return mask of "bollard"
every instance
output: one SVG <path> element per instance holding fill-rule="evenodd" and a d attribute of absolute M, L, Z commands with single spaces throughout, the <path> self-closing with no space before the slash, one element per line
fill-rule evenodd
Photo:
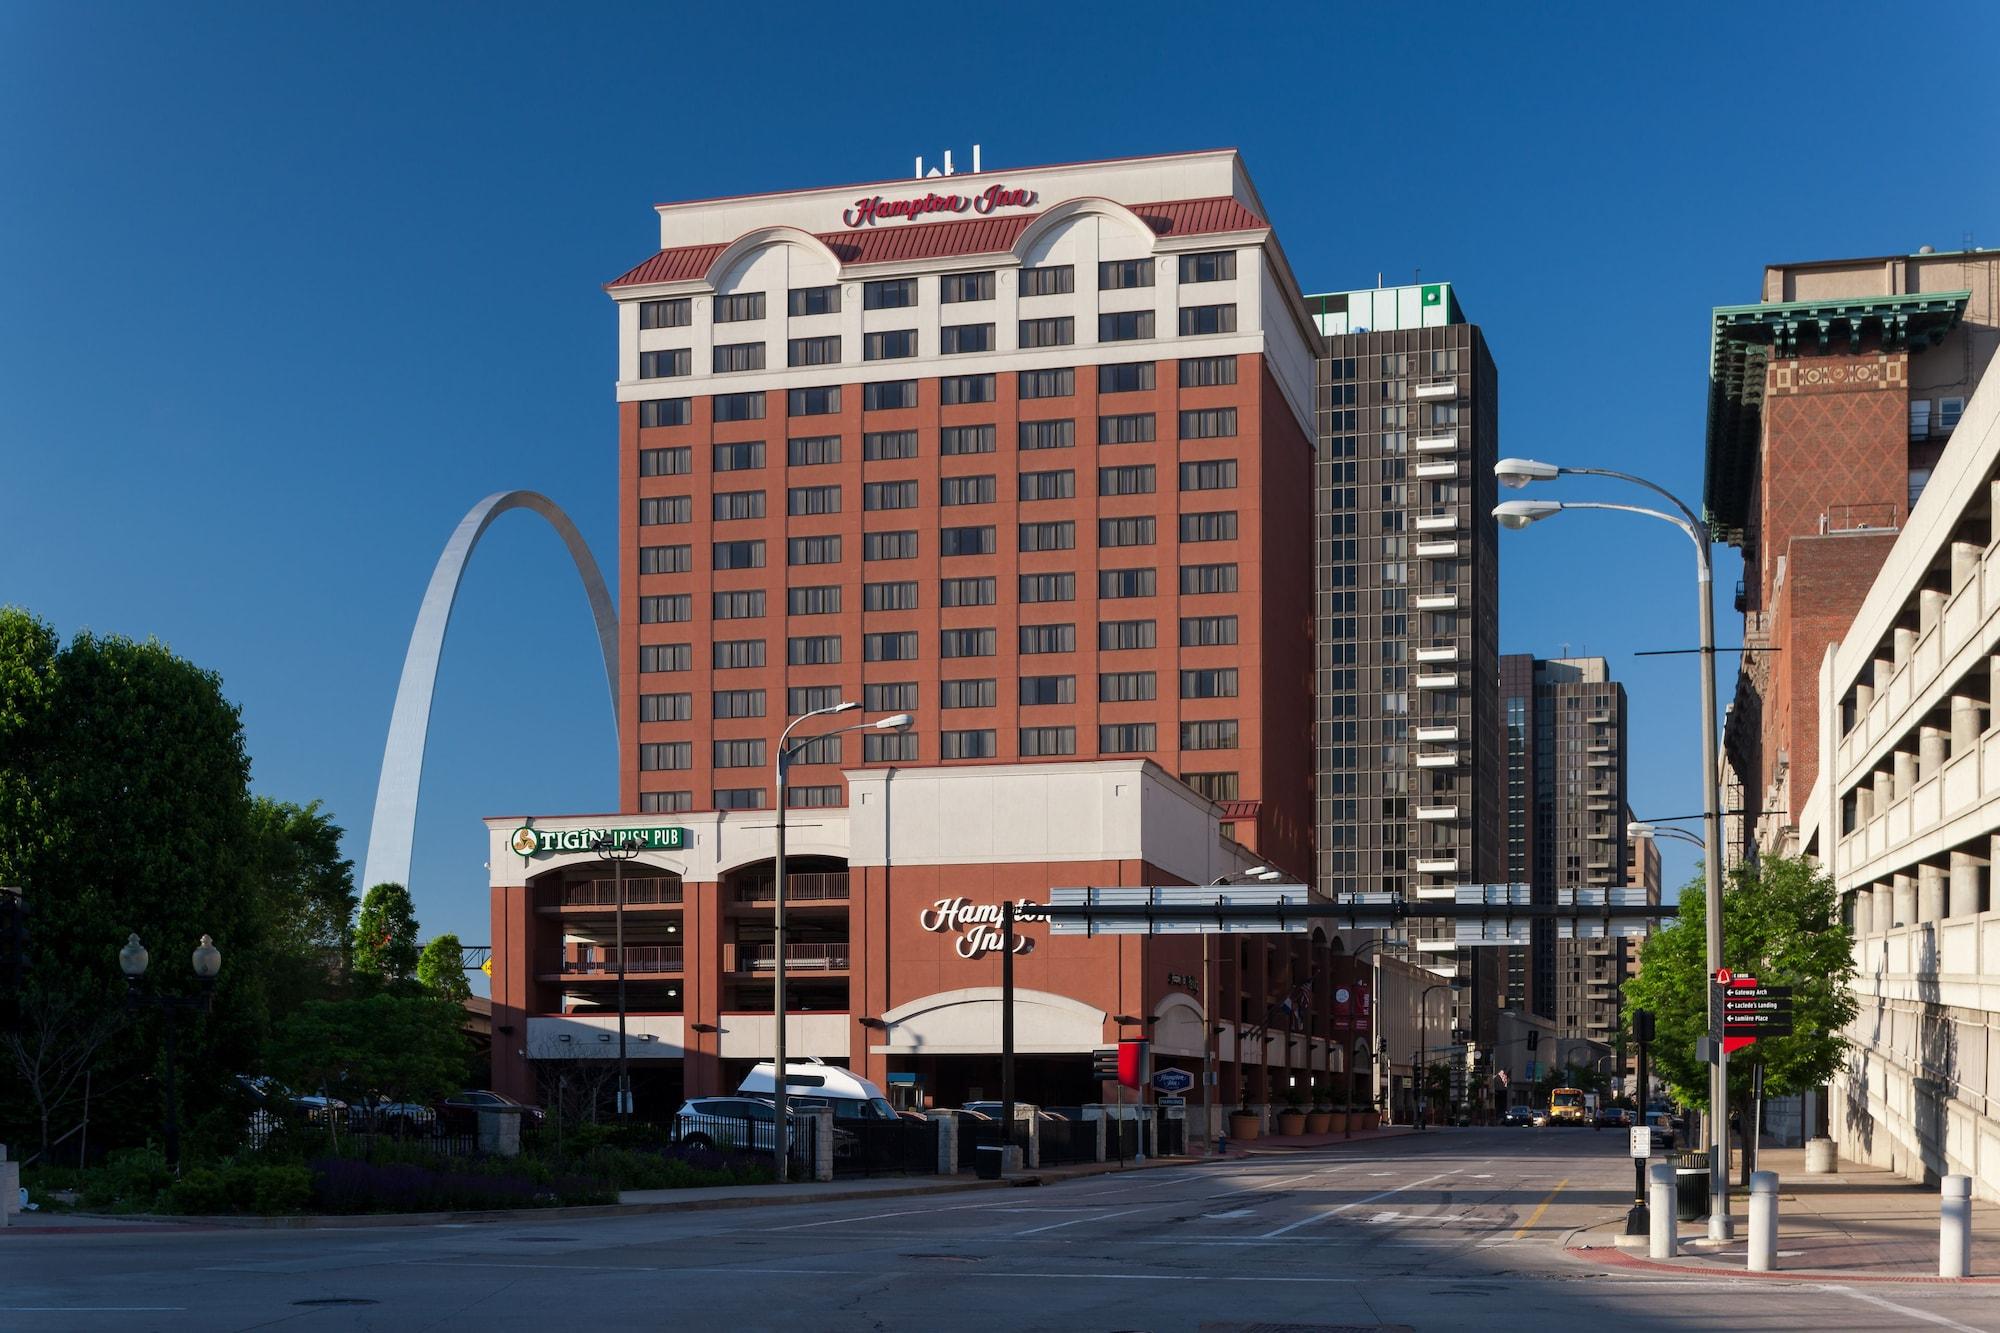
<path fill-rule="evenodd" d="M 1971 1229 L 1971 1177 L 1963 1175 L 1952 1175 L 1942 1178 L 1941 1186 L 1939 1277 L 1962 1278 L 1970 1276 Z"/>
<path fill-rule="evenodd" d="M 1749 1232 L 1748 1251 L 1748 1270 L 1754 1272 L 1768 1272 L 1776 1269 L 1778 1218 L 1778 1196 L 1779 1178 L 1775 1172 L 1759 1171 L 1752 1173 L 1748 1209 Z"/>
<path fill-rule="evenodd" d="M 1677 1251 L 1677 1222 L 1675 1208 L 1677 1186 L 1675 1168 L 1670 1164 L 1649 1167 L 1648 1207 L 1650 1226 L 1650 1258 L 1665 1259 L 1674 1257 Z"/>

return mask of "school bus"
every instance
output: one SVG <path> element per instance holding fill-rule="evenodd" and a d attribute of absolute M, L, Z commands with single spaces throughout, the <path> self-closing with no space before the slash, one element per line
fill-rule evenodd
<path fill-rule="evenodd" d="M 1548 1115 L 1550 1124 L 1590 1124 L 1594 1121 L 1598 1099 L 1596 1095 L 1576 1088 L 1560 1088 L 1551 1090 Z"/>

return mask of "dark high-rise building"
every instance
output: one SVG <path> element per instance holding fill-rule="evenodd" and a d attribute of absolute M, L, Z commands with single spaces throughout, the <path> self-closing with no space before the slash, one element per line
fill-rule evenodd
<path fill-rule="evenodd" d="M 1504 748 L 1497 679 L 1498 574 L 1496 533 L 1497 373 L 1480 329 L 1466 322 L 1448 282 L 1309 296 L 1307 302 L 1327 343 L 1319 377 L 1316 515 L 1317 856 L 1319 885 L 1325 893 L 1388 892 L 1413 901 L 1464 884 L 1500 882 L 1505 876 Z M 1450 923 L 1416 921 L 1410 933 L 1432 971 L 1460 982 L 1447 1028 L 1441 998 L 1431 1002 L 1435 1031 L 1464 1030 L 1489 1050 L 1495 1039 L 1502 975 L 1495 950 L 1455 950 Z"/>

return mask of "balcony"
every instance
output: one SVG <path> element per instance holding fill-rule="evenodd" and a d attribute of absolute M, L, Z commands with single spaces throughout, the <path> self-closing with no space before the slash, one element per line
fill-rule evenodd
<path fill-rule="evenodd" d="M 1412 527 L 1419 532 L 1456 532 L 1460 526 L 1460 521 L 1457 515 L 1453 513 L 1416 514 L 1412 520 Z"/>
<path fill-rule="evenodd" d="M 1411 599 L 1412 608 L 1419 610 L 1440 611 L 1457 610 L 1460 604 L 1460 600 L 1456 592 L 1444 593 L 1421 593 L 1413 595 Z"/>
<path fill-rule="evenodd" d="M 1456 874 L 1459 868 L 1459 861 L 1453 857 L 1434 859 L 1417 859 L 1414 863 L 1415 868 L 1419 873 L 1430 874 Z"/>
<path fill-rule="evenodd" d="M 677 905 L 683 902 L 682 883 L 678 877 L 662 876 L 631 876 L 622 880 L 626 906 Z M 615 878 L 602 878 L 563 884 L 558 904 L 563 907 L 600 907 L 615 908 L 618 902 L 618 887 Z"/>
<path fill-rule="evenodd" d="M 1440 743 L 1457 741 L 1460 737 L 1459 729 L 1456 725 L 1436 726 L 1420 726 L 1413 728 L 1413 736 L 1417 741 Z"/>
<path fill-rule="evenodd" d="M 1458 767 L 1461 761 L 1459 755 L 1452 753 L 1420 753 L 1415 756 L 1415 766 L 1421 769 L 1450 769 Z"/>
<path fill-rule="evenodd" d="M 1449 673 L 1421 674 L 1414 675 L 1413 682 L 1418 690 L 1452 690 L 1458 688 L 1459 678 L 1457 672 Z"/>
<path fill-rule="evenodd" d="M 1610 725 L 1614 721 L 1610 713 L 1598 713 L 1587 718 L 1586 722 L 1591 725 Z"/>
<path fill-rule="evenodd" d="M 1457 663 L 1462 655 L 1457 645 L 1438 647 L 1421 647 L 1415 650 L 1415 660 L 1420 663 Z"/>
<path fill-rule="evenodd" d="M 1608 755 L 1590 756 L 1586 761 L 1586 766 L 1593 768 L 1603 768 L 1612 766 L 1615 761 Z"/>
<path fill-rule="evenodd" d="M 787 875 L 787 904 L 823 901 L 846 901 L 849 896 L 849 871 L 805 872 Z M 736 886 L 734 901 L 740 904 L 767 904 L 775 901 L 775 882 L 764 882 Z"/>
<path fill-rule="evenodd" d="M 834 942 L 786 944 L 785 957 L 788 971 L 843 971 L 849 968 L 849 943 L 845 941 Z M 776 958 L 775 946 L 768 944 L 736 945 L 736 966 L 733 970 L 743 972 L 763 972 L 775 970 Z"/>
<path fill-rule="evenodd" d="M 1411 394 L 1414 399 L 1420 401 L 1433 401 L 1455 399 L 1460 394 L 1457 376 L 1446 376 L 1431 380 L 1419 382 L 1411 386 Z"/>
<path fill-rule="evenodd" d="M 1456 538 L 1448 540 L 1418 540 L 1412 545 L 1416 556 L 1428 558 L 1453 558 L 1459 556 L 1462 550 L 1461 544 Z"/>
<path fill-rule="evenodd" d="M 627 975 L 651 975 L 683 972 L 684 947 L 679 945 L 665 946 L 628 946 L 624 951 L 624 970 Z M 562 970 L 566 976 L 598 976 L 615 975 L 618 970 L 619 951 L 613 946 L 583 946 L 576 958 L 564 960 Z"/>
<path fill-rule="evenodd" d="M 1420 454 L 1431 454 L 1453 452 L 1457 450 L 1459 443 L 1456 432 L 1446 434 L 1421 435 L 1414 438 L 1413 443 L 1414 451 Z"/>
<path fill-rule="evenodd" d="M 1415 815 L 1419 821 L 1436 823 L 1457 821 L 1461 816 L 1457 804 L 1437 806 L 1428 806 L 1420 805 L 1415 808 Z"/>
<path fill-rule="evenodd" d="M 1418 479 L 1455 479 L 1461 475 L 1461 464 L 1455 459 L 1443 460 L 1419 460 L 1410 467 L 1410 475 Z"/>

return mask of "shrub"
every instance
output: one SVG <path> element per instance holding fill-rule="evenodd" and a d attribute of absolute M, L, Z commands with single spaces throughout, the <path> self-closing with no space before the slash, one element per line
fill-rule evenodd
<path fill-rule="evenodd" d="M 411 1162 L 380 1163 L 341 1157 L 324 1157 L 312 1162 L 312 1198 L 319 1208 L 329 1213 L 410 1212 L 522 1208 L 616 1202 L 616 1191 L 601 1181 L 573 1175 L 556 1175 L 545 1164 L 511 1162 L 490 1166 L 430 1167 Z"/>
<path fill-rule="evenodd" d="M 111 1154 L 103 1168 L 86 1174 L 82 1186 L 82 1201 L 87 1208 L 121 1207 L 130 1210 L 144 1210 L 151 1207 L 161 1192 L 175 1181 L 162 1152 L 149 1147 L 123 1150 Z"/>
<path fill-rule="evenodd" d="M 229 1193 L 222 1173 L 208 1168 L 196 1168 L 189 1171 L 158 1195 L 157 1210 L 165 1213 L 207 1215 L 230 1211 Z"/>

